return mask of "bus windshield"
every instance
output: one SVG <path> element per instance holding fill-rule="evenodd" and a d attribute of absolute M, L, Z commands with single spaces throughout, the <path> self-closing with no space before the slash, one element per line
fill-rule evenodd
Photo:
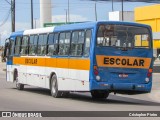
<path fill-rule="evenodd" d="M 146 27 L 141 27 L 125 25 L 101 25 L 98 27 L 97 40 L 97 46 L 114 46 L 120 48 L 151 48 L 151 37 L 149 31 Z"/>

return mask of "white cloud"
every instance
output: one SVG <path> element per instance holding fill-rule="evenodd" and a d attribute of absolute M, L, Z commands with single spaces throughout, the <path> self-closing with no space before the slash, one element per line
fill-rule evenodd
<path fill-rule="evenodd" d="M 87 18 L 84 17 L 80 15 L 76 15 L 72 14 L 70 16 L 70 21 L 72 22 L 76 22 L 87 21 Z M 52 16 L 52 21 L 55 22 L 66 22 L 66 15 L 56 15 Z"/>

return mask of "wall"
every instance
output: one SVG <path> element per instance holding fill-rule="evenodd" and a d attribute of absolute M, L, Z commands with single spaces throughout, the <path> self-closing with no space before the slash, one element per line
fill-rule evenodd
<path fill-rule="evenodd" d="M 153 39 L 153 45 L 154 49 L 160 49 L 160 11 L 159 13 L 160 9 L 160 4 L 156 4 L 156 5 L 147 6 L 139 7 L 135 8 L 134 13 L 135 13 L 134 17 L 135 15 L 135 21 L 141 23 L 150 25 L 152 28 L 154 41 Z"/>

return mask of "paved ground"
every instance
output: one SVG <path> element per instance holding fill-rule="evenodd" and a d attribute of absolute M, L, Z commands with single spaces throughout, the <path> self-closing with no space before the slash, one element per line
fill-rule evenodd
<path fill-rule="evenodd" d="M 50 91 L 45 89 L 27 86 L 23 91 L 19 91 L 15 89 L 15 84 L 6 82 L 5 79 L 5 72 L 2 70 L 6 67 L 4 63 L 0 63 L 0 111 L 160 111 L 160 80 L 160 74 L 156 72 L 153 76 L 153 88 L 151 93 L 138 95 L 121 95 L 119 94 L 115 95 L 111 94 L 107 100 L 100 100 L 102 101 L 92 100 L 92 99 L 89 93 L 71 93 L 71 95 L 67 98 L 54 98 L 50 96 Z M 118 118 L 118 120 L 128 120 L 128 118 Z M 65 118 L 69 120 L 75 119 L 76 118 Z M 110 120 L 115 119 L 113 118 L 109 118 Z M 93 120 L 93 118 L 87 118 L 92 120 Z M 105 118 L 100 118 L 105 120 L 107 119 Z M 99 118 L 94 118 L 94 119 L 98 119 L 99 120 Z M 147 119 L 153 119 L 151 118 L 147 118 Z M 54 118 L 57 119 L 61 119 L 59 118 Z M 46 119 L 50 119 L 52 118 L 48 118 Z M 81 119 L 83 118 L 79 118 L 77 119 Z M 138 120 L 137 117 L 136 120 Z M 144 119 L 146 118 L 141 118 Z"/>

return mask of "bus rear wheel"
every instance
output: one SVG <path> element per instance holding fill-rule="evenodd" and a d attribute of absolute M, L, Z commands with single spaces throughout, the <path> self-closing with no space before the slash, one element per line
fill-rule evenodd
<path fill-rule="evenodd" d="M 109 96 L 109 92 L 108 91 L 104 91 L 94 90 L 92 91 L 91 92 L 92 98 L 95 99 L 105 99 Z"/>
<path fill-rule="evenodd" d="M 24 84 L 19 83 L 18 74 L 19 73 L 15 73 L 15 77 L 16 87 L 18 90 L 23 90 L 24 88 Z"/>
<path fill-rule="evenodd" d="M 56 98 L 58 98 L 62 96 L 62 92 L 58 90 L 57 76 L 54 74 L 51 79 L 51 88 L 50 86 L 51 91 L 51 95 Z"/>

